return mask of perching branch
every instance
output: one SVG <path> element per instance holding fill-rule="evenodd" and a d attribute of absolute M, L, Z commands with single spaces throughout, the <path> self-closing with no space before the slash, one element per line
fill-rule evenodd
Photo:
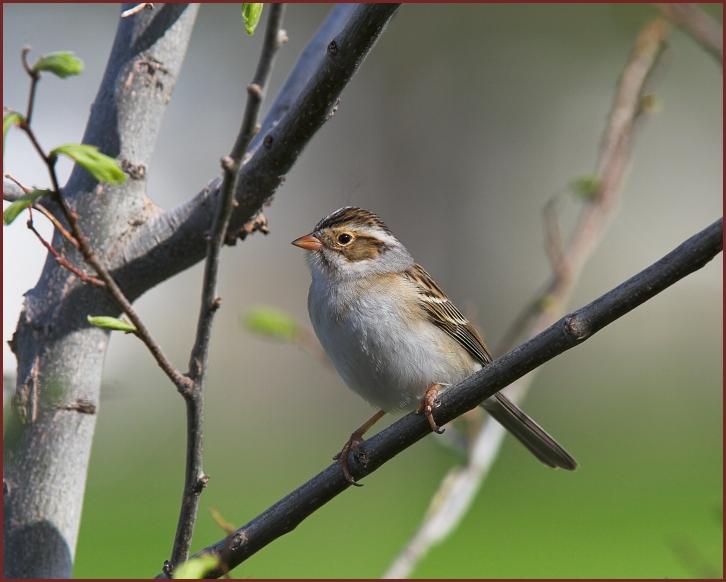
<path fill-rule="evenodd" d="M 723 62 L 723 31 L 722 26 L 712 18 L 696 4 L 686 3 L 663 3 L 657 5 L 665 15 L 689 34 L 721 63 Z"/>
<path fill-rule="evenodd" d="M 95 421 L 93 413 L 79 415 L 69 403 L 81 398 L 96 403 L 109 334 L 86 323 L 87 310 L 113 315 L 121 310 L 104 289 L 72 284 L 54 260 L 48 260 L 38 283 L 27 295 L 16 333 L 9 344 L 18 358 L 17 392 L 44 399 L 42 388 L 50 382 L 59 387 L 53 399 L 33 408 L 33 422 L 22 426 L 17 440 L 6 451 L 6 478 L 9 485 L 24 483 L 5 498 L 6 577 L 69 577 L 74 557 L 83 491 Z M 64 198 L 81 214 L 82 225 L 96 252 L 130 302 L 149 289 L 203 259 L 207 248 L 206 235 L 217 205 L 221 181 L 217 179 L 191 201 L 174 210 L 163 212 L 146 197 L 146 168 L 153 153 L 159 127 L 185 53 L 197 5 L 164 5 L 120 20 L 111 54 L 82 141 L 121 161 L 132 180 L 119 187 L 101 186 L 76 166 L 63 189 Z M 272 195 L 311 138 L 333 113 L 340 95 L 399 6 L 394 4 L 379 5 L 337 6 L 305 49 L 262 125 L 263 130 L 252 143 L 250 159 L 242 168 L 234 186 L 238 205 L 232 215 L 228 234 L 245 227 Z M 32 480 L 28 477 L 37 466 L 47 467 L 45 478 Z M 57 249 L 64 243 L 60 233 L 53 242 Z"/>
<path fill-rule="evenodd" d="M 200 496 L 208 480 L 203 470 L 203 391 L 207 368 L 209 346 L 214 315 L 220 304 L 220 300 L 216 295 L 216 285 L 220 254 L 233 209 L 236 180 L 243 162 L 243 155 L 256 132 L 257 120 L 265 87 L 269 79 L 275 55 L 282 43 L 281 28 L 284 4 L 274 4 L 269 7 L 266 31 L 260 58 L 253 81 L 248 87 L 248 98 L 240 130 L 230 154 L 221 160 L 224 174 L 216 211 L 210 233 L 202 289 L 202 296 L 195 340 L 191 351 L 188 376 L 191 382 L 188 390 L 182 392 L 186 403 L 187 421 L 187 444 L 185 482 L 179 518 L 170 561 L 165 569 L 169 572 L 178 564 L 187 559 L 197 514 Z"/>
<path fill-rule="evenodd" d="M 561 353 L 582 343 L 603 328 L 655 296 L 686 276 L 703 267 L 723 249 L 723 218 L 719 220 L 693 236 L 655 263 L 589 304 L 567 315 L 538 335 L 499 358 L 467 379 L 443 393 L 436 414 L 437 421 L 444 425 L 474 407 L 503 388 Z M 219 558 L 219 565 L 206 576 L 221 576 L 279 537 L 291 531 L 307 517 L 351 486 L 340 470 L 338 463 L 333 464 L 230 535 L 194 555 L 212 554 Z M 356 480 L 361 479 L 430 433 L 429 423 L 422 415 L 410 413 L 362 444 L 358 452 L 350 458 L 351 471 Z"/>
<path fill-rule="evenodd" d="M 551 279 L 516 319 L 497 350 L 500 354 L 509 350 L 520 337 L 530 338 L 540 333 L 561 317 L 586 262 L 601 240 L 616 210 L 623 184 L 625 171 L 629 164 L 635 122 L 642 117 L 641 103 L 646 82 L 654 68 L 669 33 L 669 28 L 663 20 L 656 20 L 646 25 L 639 33 L 618 85 L 603 139 L 596 172 L 589 180 L 593 188 L 586 198 L 572 236 L 566 245 L 562 243 L 555 207 L 555 199 L 549 200 L 544 210 L 545 246 L 552 269 Z M 410 576 L 422 558 L 456 528 L 465 515 L 498 456 L 506 431 L 499 423 L 488 418 L 470 441 L 466 465 L 454 467 L 443 479 L 421 524 L 384 574 L 383 578 L 404 578 Z M 534 380 L 537 369 L 509 386 L 507 395 L 516 402 L 521 401 Z"/>

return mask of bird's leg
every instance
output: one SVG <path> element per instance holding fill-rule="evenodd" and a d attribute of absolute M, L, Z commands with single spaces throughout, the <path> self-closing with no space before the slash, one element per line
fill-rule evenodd
<path fill-rule="evenodd" d="M 338 460 L 346 480 L 353 485 L 358 486 L 362 486 L 362 484 L 357 483 L 350 472 L 349 463 L 349 453 L 358 449 L 363 440 L 363 435 L 386 413 L 381 409 L 352 433 L 349 439 L 338 454 L 333 457 L 334 460 Z"/>
<path fill-rule="evenodd" d="M 445 386 L 440 383 L 433 383 L 426 391 L 417 410 L 418 414 L 424 413 L 428 421 L 432 431 L 441 434 L 445 431 L 437 425 L 433 417 L 433 410 L 436 405 L 436 400 L 438 396 L 440 387 Z"/>

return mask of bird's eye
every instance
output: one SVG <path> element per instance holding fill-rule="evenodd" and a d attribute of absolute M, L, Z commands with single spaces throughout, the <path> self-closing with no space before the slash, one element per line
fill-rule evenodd
<path fill-rule="evenodd" d="M 348 244 L 352 241 L 353 236 L 347 233 L 342 233 L 337 236 L 337 240 L 339 244 L 343 245 L 347 245 Z"/>

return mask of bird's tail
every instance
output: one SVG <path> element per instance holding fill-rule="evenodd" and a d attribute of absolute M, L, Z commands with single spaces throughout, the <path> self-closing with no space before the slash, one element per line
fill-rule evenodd
<path fill-rule="evenodd" d="M 499 392 L 481 404 L 489 414 L 515 437 L 532 453 L 543 463 L 554 468 L 560 467 L 567 470 L 575 470 L 577 463 L 574 458 L 551 436 L 521 409 Z"/>

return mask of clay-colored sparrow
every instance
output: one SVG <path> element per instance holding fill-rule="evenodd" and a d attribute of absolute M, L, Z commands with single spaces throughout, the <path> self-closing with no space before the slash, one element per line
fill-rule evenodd
<path fill-rule="evenodd" d="M 440 432 L 432 415 L 439 389 L 458 383 L 492 361 L 492 356 L 479 334 L 422 267 L 416 264 L 408 251 L 375 214 L 355 207 L 343 207 L 321 220 L 311 233 L 295 240 L 292 244 L 307 250 L 312 279 L 308 297 L 309 316 L 320 342 L 348 387 L 381 410 L 354 432 L 338 456 L 345 478 L 355 483 L 348 466 L 348 453 L 361 444 L 363 434 L 387 412 L 401 412 L 417 408 L 425 414 L 433 431 Z M 542 428 L 500 392 L 481 405 L 544 464 L 571 470 L 576 467 L 576 461 Z"/>

